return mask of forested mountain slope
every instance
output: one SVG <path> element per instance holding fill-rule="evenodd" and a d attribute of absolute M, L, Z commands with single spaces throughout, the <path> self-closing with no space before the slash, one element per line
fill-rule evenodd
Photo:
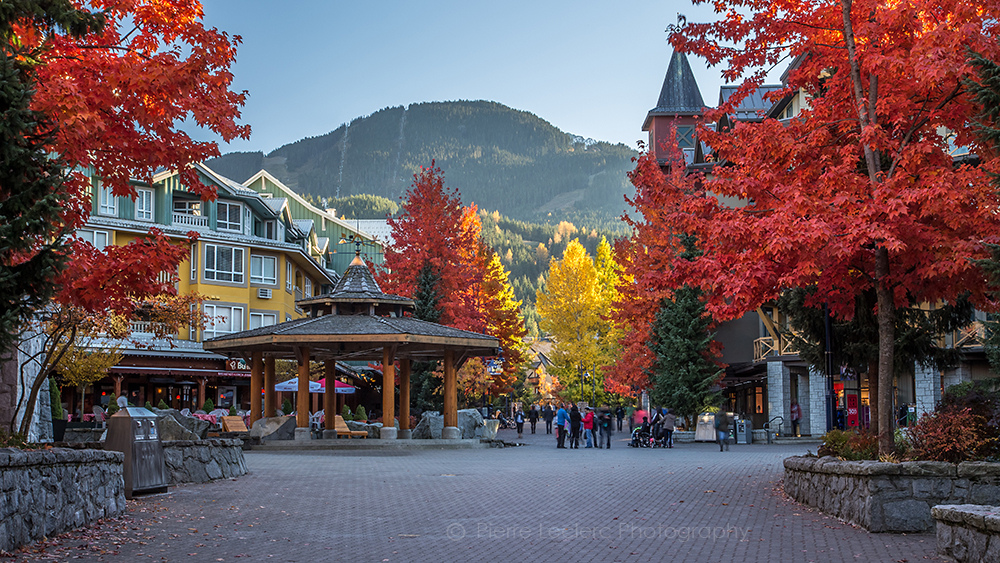
<path fill-rule="evenodd" d="M 636 152 L 625 146 L 587 140 L 567 134 L 535 115 L 489 101 L 424 102 L 384 109 L 366 117 L 361 117 L 325 135 L 300 140 L 268 153 L 231 153 L 210 161 L 209 166 L 223 175 L 242 182 L 263 167 L 299 193 L 322 199 L 370 193 L 396 200 L 404 194 L 419 166 L 430 166 L 432 159 L 444 170 L 446 186 L 460 190 L 463 201 L 519 220 L 557 222 L 561 219 L 586 216 L 595 223 L 612 222 L 625 210 L 624 194 L 633 192 L 626 176 Z"/>

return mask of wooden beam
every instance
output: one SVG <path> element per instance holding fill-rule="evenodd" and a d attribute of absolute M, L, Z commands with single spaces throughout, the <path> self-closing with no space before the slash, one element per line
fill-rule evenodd
<path fill-rule="evenodd" d="M 324 397 L 325 430 L 335 430 L 336 426 L 335 424 L 336 406 L 336 361 L 325 361 L 324 365 L 326 384 L 326 392 Z"/>
<path fill-rule="evenodd" d="M 455 366 L 454 350 L 450 349 L 446 349 L 444 353 L 444 402 L 443 425 L 446 427 L 457 427 L 457 376 Z"/>
<path fill-rule="evenodd" d="M 411 363 L 411 359 L 400 359 L 400 371 L 399 378 L 400 382 L 399 405 L 399 416 L 400 430 L 405 430 L 410 429 L 409 421 L 410 415 L 410 389 Z"/>
<path fill-rule="evenodd" d="M 275 376 L 275 360 L 274 356 L 269 355 L 264 358 L 264 375 L 263 380 L 264 394 L 263 417 L 273 417 L 276 415 Z"/>
<path fill-rule="evenodd" d="M 258 351 L 252 354 L 251 359 L 250 400 L 250 423 L 252 427 L 254 422 L 262 417 L 262 397 L 261 392 L 263 385 L 263 377 L 264 365 L 262 352 Z"/>
<path fill-rule="evenodd" d="M 394 407 L 395 401 L 395 370 L 394 365 L 395 359 L 394 354 L 395 350 L 394 347 L 387 347 L 383 349 L 382 368 L 383 373 L 382 392 L 382 423 L 384 428 L 390 428 L 394 427 L 395 411 Z"/>
<path fill-rule="evenodd" d="M 296 404 L 296 424 L 297 428 L 309 428 L 309 359 L 310 357 L 309 348 L 305 347 L 296 348 L 296 354 L 298 361 L 298 390 Z"/>

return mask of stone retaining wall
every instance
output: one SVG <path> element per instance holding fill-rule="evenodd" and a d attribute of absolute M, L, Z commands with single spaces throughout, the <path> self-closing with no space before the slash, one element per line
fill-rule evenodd
<path fill-rule="evenodd" d="M 793 457 L 785 459 L 784 489 L 787 494 L 799 502 L 815 507 L 823 512 L 860 526 L 872 532 L 915 532 L 931 530 L 934 522 L 931 516 L 931 507 L 941 504 L 1000 504 L 1000 464 L 980 462 L 954 464 L 941 462 L 920 462 L 886 463 L 874 461 L 845 461 L 830 456 L 821 458 L 809 457 Z"/>
<path fill-rule="evenodd" d="M 932 508 L 932 516 L 937 521 L 936 528 L 938 551 L 960 562 L 1000 561 L 1000 507 L 975 505 L 940 505 Z"/>
<path fill-rule="evenodd" d="M 90 524 L 98 519 L 120 515 L 126 508 L 123 477 L 123 454 L 89 449 L 74 450 L 57 448 L 47 450 L 25 451 L 4 447 L 0 453 L 0 551 L 10 551 L 39 539 Z"/>
<path fill-rule="evenodd" d="M 247 470 L 243 453 L 243 441 L 239 439 L 208 439 L 195 441 L 185 440 L 163 442 L 164 452 L 169 484 L 174 485 L 182 483 L 203 483 L 211 480 L 238 477 L 246 474 Z"/>

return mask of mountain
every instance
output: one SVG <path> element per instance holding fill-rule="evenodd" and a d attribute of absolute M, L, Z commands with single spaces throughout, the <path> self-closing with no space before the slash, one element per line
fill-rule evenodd
<path fill-rule="evenodd" d="M 634 192 L 626 177 L 636 152 L 624 145 L 599 142 L 565 133 L 534 114 L 487 101 L 458 101 L 421 103 L 383 109 L 321 136 L 303 139 L 279 148 L 266 155 L 261 152 L 230 153 L 209 161 L 209 166 L 225 176 L 242 181 L 264 168 L 299 193 L 324 199 L 369 193 L 397 200 L 406 192 L 416 171 L 434 161 L 444 171 L 446 187 L 459 189 L 464 203 L 475 203 L 483 210 L 497 210 L 511 218 L 528 221 L 549 221 L 575 217 L 579 221 L 611 224 L 625 210 L 623 195 Z"/>

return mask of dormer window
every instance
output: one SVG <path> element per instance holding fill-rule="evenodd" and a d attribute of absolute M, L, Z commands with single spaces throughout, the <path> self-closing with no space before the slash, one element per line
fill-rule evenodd
<path fill-rule="evenodd" d="M 217 220 L 217 229 L 220 230 L 242 232 L 242 207 L 239 203 L 219 201 L 217 204 L 218 215 Z"/>
<path fill-rule="evenodd" d="M 117 216 L 117 197 L 112 192 L 111 188 L 103 186 L 98 189 L 99 199 L 98 213 L 101 215 L 112 216 Z"/>

